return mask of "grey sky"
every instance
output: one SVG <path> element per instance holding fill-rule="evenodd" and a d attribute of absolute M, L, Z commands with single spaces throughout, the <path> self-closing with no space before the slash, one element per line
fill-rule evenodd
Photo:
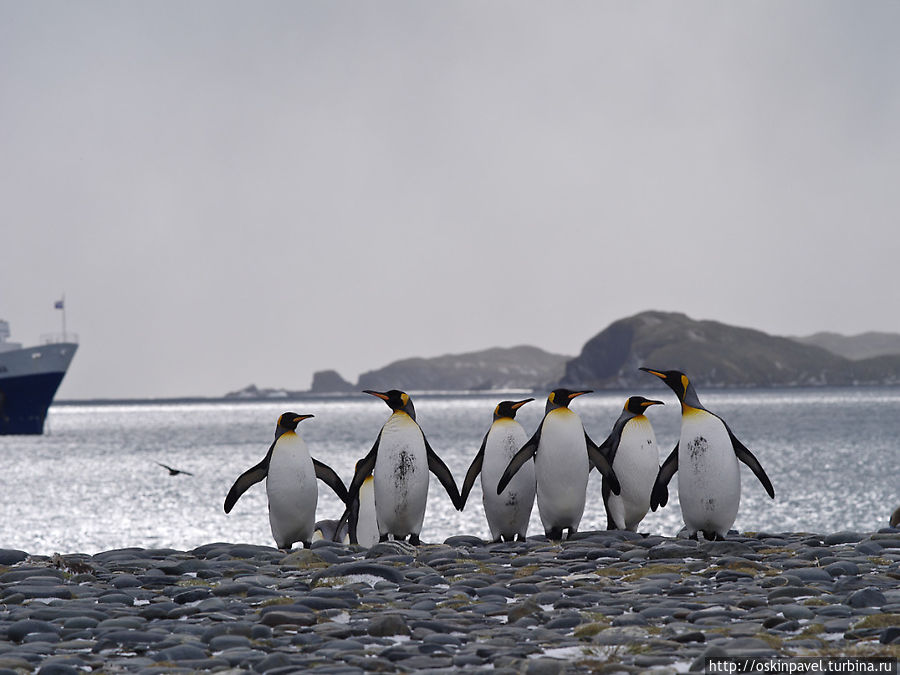
<path fill-rule="evenodd" d="M 334 367 L 348 379 L 397 359 L 524 343 L 571 355 L 611 321 L 647 309 L 671 310 L 782 334 L 900 330 L 897 277 L 900 152 L 900 3 L 894 2 L 293 2 L 0 2 L 0 317 L 10 320 L 15 339 L 29 343 L 60 325 L 52 303 L 65 291 L 70 327 L 82 343 L 59 397 L 218 395 L 250 384 L 306 389 L 315 370 Z"/>

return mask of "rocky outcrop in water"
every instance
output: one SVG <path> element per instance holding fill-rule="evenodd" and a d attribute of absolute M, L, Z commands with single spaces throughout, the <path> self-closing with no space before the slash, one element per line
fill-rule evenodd
<path fill-rule="evenodd" d="M 327 370 L 314 372 L 310 393 L 343 393 L 356 391 L 357 389 L 353 384 L 347 381 L 334 370 Z"/>

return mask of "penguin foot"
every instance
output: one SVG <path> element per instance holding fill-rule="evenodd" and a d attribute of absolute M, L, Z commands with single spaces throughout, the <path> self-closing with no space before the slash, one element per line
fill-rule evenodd
<path fill-rule="evenodd" d="M 560 528 L 552 528 L 546 531 L 545 530 L 545 535 L 548 539 L 556 541 L 561 541 L 563 536 L 563 528 L 559 527 Z"/>
<path fill-rule="evenodd" d="M 417 546 L 421 544 L 421 542 L 420 538 L 418 534 L 410 534 L 409 539 L 409 543 L 414 546 Z"/>
<path fill-rule="evenodd" d="M 571 539 L 577 532 L 577 528 L 573 527 L 569 527 L 566 539 Z"/>
<path fill-rule="evenodd" d="M 383 543 L 388 541 L 389 534 L 384 534 L 380 536 L 379 541 L 379 542 Z"/>

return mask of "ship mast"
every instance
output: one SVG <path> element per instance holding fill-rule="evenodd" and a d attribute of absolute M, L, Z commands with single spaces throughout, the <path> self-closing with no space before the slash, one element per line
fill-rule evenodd
<path fill-rule="evenodd" d="M 66 321 L 65 298 L 64 292 L 61 299 L 55 302 L 54 308 L 62 311 L 62 335 L 63 343 L 67 341 Z"/>

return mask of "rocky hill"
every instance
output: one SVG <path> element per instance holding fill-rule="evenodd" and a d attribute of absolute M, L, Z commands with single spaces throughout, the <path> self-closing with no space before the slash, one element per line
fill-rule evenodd
<path fill-rule="evenodd" d="M 869 332 L 857 335 L 849 336 L 828 332 L 820 332 L 809 336 L 794 338 L 797 342 L 818 346 L 840 356 L 853 360 L 859 360 L 882 356 L 900 355 L 900 334 L 877 332 Z"/>
<path fill-rule="evenodd" d="M 282 389 L 263 389 L 253 386 L 228 394 L 228 398 L 269 398 L 359 391 L 363 389 L 385 390 L 395 388 L 408 391 L 547 390 L 558 385 L 574 388 L 609 389 L 655 386 L 651 378 L 637 369 L 642 366 L 663 369 L 678 369 L 690 374 L 699 385 L 725 387 L 855 385 L 900 384 L 900 354 L 893 353 L 894 344 L 900 345 L 900 335 L 869 333 L 851 337 L 822 333 L 806 338 L 787 338 L 707 320 L 695 320 L 681 313 L 649 311 L 616 321 L 586 342 L 580 354 L 574 358 L 550 353 L 535 347 L 494 348 L 481 351 L 428 358 L 403 359 L 361 374 L 356 384 L 349 383 L 333 370 L 316 372 L 310 392 L 287 392 Z"/>
<path fill-rule="evenodd" d="M 802 386 L 900 383 L 900 355 L 853 361 L 817 346 L 747 328 L 736 327 L 713 321 L 697 321 L 683 314 L 650 311 L 617 321 L 587 342 L 580 355 L 568 362 L 561 382 L 565 387 L 626 388 L 648 384 L 646 375 L 638 370 L 641 365 L 661 369 L 678 369 L 690 374 L 696 382 L 708 386 L 750 387 L 755 386 Z"/>
<path fill-rule="evenodd" d="M 562 377 L 566 362 L 570 357 L 550 353 L 532 346 L 519 346 L 510 348 L 493 348 L 482 351 L 429 358 L 414 358 L 397 361 L 382 368 L 361 374 L 356 388 L 381 390 L 395 388 L 411 391 L 446 391 L 532 389 L 556 382 Z"/>

